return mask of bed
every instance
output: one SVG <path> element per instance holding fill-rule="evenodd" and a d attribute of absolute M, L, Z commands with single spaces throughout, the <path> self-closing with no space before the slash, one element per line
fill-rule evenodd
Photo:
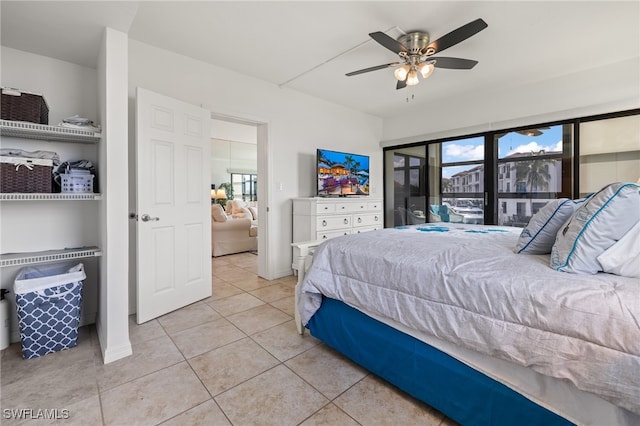
<path fill-rule="evenodd" d="M 314 252 L 299 269 L 299 280 L 296 289 L 296 318 L 311 334 L 376 374 L 462 424 L 557 424 L 640 425 L 640 279 L 608 274 L 572 274 L 549 268 L 550 255 L 518 255 L 514 250 L 522 228 L 445 223 L 399 227 L 303 244 L 301 248 Z"/>

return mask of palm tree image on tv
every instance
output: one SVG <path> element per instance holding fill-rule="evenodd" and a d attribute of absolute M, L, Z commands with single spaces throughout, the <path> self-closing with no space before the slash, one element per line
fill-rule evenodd
<path fill-rule="evenodd" d="M 369 157 L 365 156 L 318 149 L 317 158 L 318 195 L 322 196 L 369 195 Z"/>

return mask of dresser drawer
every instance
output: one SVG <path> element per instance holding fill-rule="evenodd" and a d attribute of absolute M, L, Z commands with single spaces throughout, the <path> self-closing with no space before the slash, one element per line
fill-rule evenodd
<path fill-rule="evenodd" d="M 317 203 L 316 206 L 316 214 L 335 213 L 336 211 L 336 204 L 334 203 L 328 204 L 330 203 Z"/>
<path fill-rule="evenodd" d="M 382 211 L 382 203 L 380 202 L 368 202 L 367 205 L 367 210 L 374 211 Z"/>
<path fill-rule="evenodd" d="M 369 213 L 367 214 L 358 214 L 354 215 L 353 222 L 353 226 L 356 227 L 373 225 L 377 225 L 382 223 L 382 213 Z"/>
<path fill-rule="evenodd" d="M 316 222 L 316 230 L 319 232 L 323 232 L 326 230 L 334 230 L 346 228 L 351 228 L 352 215 L 337 215 L 335 216 L 321 217 L 317 217 Z"/>
<path fill-rule="evenodd" d="M 336 213 L 343 213 L 341 212 L 349 213 L 353 213 L 361 211 L 367 211 L 367 202 L 340 202 L 336 204 Z"/>
<path fill-rule="evenodd" d="M 382 229 L 382 225 L 378 225 L 376 226 L 370 226 L 366 227 L 354 228 L 353 232 L 354 234 L 358 233 L 357 234 L 364 232 L 374 231 L 377 230 Z"/>
<path fill-rule="evenodd" d="M 344 230 L 333 231 L 321 232 L 317 232 L 316 236 L 316 240 L 325 240 L 333 238 L 351 234 L 351 230 L 350 229 L 346 229 Z"/>

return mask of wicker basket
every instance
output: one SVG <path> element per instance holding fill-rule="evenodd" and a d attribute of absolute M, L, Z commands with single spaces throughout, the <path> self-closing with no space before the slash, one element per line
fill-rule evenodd
<path fill-rule="evenodd" d="M 1 119 L 15 121 L 24 121 L 48 125 L 48 117 L 49 111 L 46 102 L 42 96 L 38 94 L 21 91 L 16 89 L 2 88 L 0 111 Z"/>
<path fill-rule="evenodd" d="M 17 157 L 10 157 L 2 156 L 0 159 L 0 193 L 52 193 L 52 179 L 53 161 L 49 159 L 40 159 Z"/>

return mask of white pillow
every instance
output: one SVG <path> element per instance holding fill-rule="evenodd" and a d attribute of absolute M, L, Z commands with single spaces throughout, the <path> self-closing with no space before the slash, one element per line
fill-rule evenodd
<path fill-rule="evenodd" d="M 527 225 L 522 231 L 518 240 L 515 251 L 520 254 L 549 254 L 555 241 L 558 231 L 574 213 L 584 200 L 579 200 L 575 201 L 565 198 L 560 198 L 549 202 L 543 207 L 532 217 Z"/>
<path fill-rule="evenodd" d="M 242 208 L 240 209 L 234 209 L 234 214 L 233 212 L 232 217 L 235 219 L 247 219 L 252 220 L 252 215 L 248 208 Z"/>
<path fill-rule="evenodd" d="M 257 220 L 258 216 L 257 212 L 257 208 L 251 206 L 247 208 L 250 212 L 253 220 Z"/>
<path fill-rule="evenodd" d="M 633 183 L 615 183 L 607 186 L 594 194 L 581 205 L 567 222 L 559 231 L 552 249 L 550 259 L 550 266 L 556 270 L 575 273 L 595 274 L 603 269 L 596 258 L 619 240 L 638 222 L 640 209 L 640 185 Z"/>
<path fill-rule="evenodd" d="M 213 204 L 211 207 L 211 211 L 214 221 L 219 222 L 226 222 L 227 220 L 227 216 L 224 211 L 222 207 L 218 204 Z"/>
<path fill-rule="evenodd" d="M 621 239 L 609 248 L 597 258 L 604 272 L 627 277 L 640 278 L 640 221 L 638 221 Z"/>

